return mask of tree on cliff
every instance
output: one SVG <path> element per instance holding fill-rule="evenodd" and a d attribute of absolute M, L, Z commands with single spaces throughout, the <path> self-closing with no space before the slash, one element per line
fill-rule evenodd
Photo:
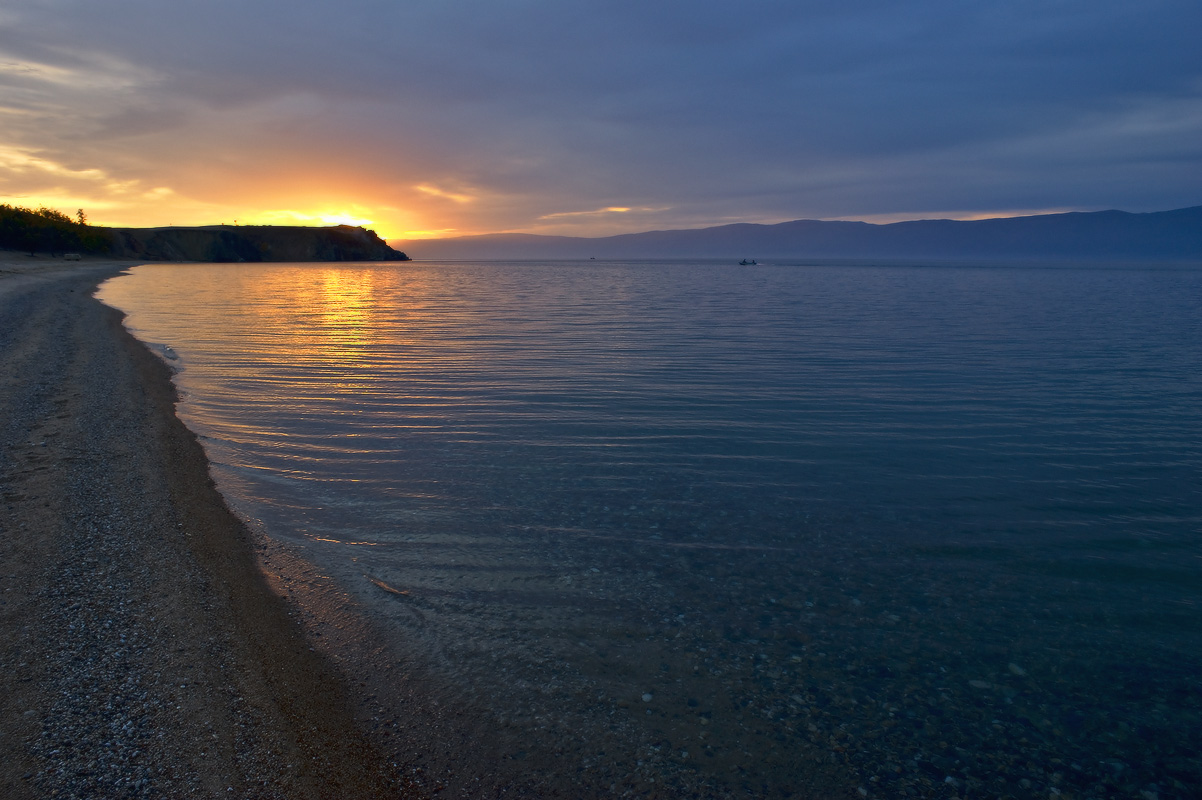
<path fill-rule="evenodd" d="M 77 213 L 77 219 L 73 219 L 62 212 L 44 207 L 35 210 L 23 207 L 0 204 L 0 247 L 28 252 L 32 255 L 39 251 L 57 254 L 72 250 L 89 253 L 106 254 L 111 250 L 110 240 L 104 231 L 92 228 L 86 224 L 86 216 L 81 208 Z"/>

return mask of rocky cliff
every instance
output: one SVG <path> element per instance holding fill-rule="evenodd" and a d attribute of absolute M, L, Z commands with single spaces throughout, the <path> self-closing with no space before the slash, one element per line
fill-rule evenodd
<path fill-rule="evenodd" d="M 147 260 L 219 262 L 394 261 L 409 260 L 405 253 L 392 249 L 372 231 L 344 225 L 322 228 L 279 226 L 221 226 L 111 229 L 113 256 Z"/>

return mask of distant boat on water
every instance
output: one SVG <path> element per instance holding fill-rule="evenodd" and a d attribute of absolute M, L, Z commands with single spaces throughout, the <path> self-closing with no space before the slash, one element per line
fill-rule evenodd
<path fill-rule="evenodd" d="M 739 265 L 746 266 L 753 265 L 757 265 L 757 262 L 753 259 L 749 261 L 746 259 L 744 259 L 739 262 Z"/>

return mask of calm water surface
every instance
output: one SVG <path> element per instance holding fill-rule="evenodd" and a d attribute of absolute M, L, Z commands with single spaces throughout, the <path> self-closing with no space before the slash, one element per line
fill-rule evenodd
<path fill-rule="evenodd" d="M 370 687 L 374 720 L 407 768 L 464 796 L 493 796 L 504 786 L 530 795 L 801 796 L 1050 796 L 1198 796 L 1199 612 L 1202 583 L 1202 271 L 1163 269 L 772 265 L 748 269 L 699 262 L 335 265 L 143 265 L 101 287 L 100 298 L 128 313 L 127 325 L 143 340 L 171 351 L 185 422 L 202 437 L 221 490 L 277 549 L 264 557 L 282 589 L 306 606 L 311 630 Z"/>

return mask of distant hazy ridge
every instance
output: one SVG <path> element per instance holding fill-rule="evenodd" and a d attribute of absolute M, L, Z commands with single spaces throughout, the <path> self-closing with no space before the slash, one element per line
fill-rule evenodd
<path fill-rule="evenodd" d="M 372 231 L 358 227 L 340 226 L 321 228 L 274 226 L 222 226 L 131 229 L 112 229 L 113 256 L 152 260 L 216 262 L 297 261 L 392 261 L 409 260 L 406 255 L 391 248 Z"/>
<path fill-rule="evenodd" d="M 1183 260 L 1202 259 L 1202 206 L 1150 214 L 1115 211 L 1055 214 L 973 221 L 923 220 L 880 225 L 861 222 L 801 220 L 771 225 L 735 224 L 701 229 L 659 231 L 594 238 L 504 234 L 393 242 L 420 259 L 659 258 L 688 257 L 734 258 L 893 258 L 986 259 L 997 258 Z"/>

